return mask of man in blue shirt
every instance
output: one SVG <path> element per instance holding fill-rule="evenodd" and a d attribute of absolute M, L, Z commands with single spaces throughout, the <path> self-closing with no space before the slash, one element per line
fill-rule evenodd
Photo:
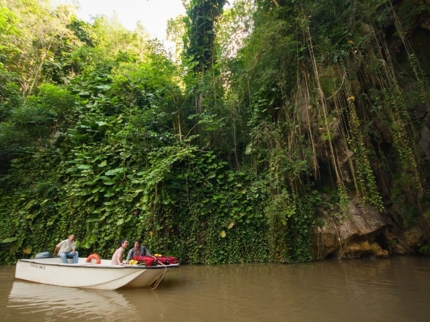
<path fill-rule="evenodd" d="M 130 259 L 131 259 L 135 256 L 152 256 L 149 252 L 146 247 L 141 245 L 143 240 L 139 239 L 134 242 L 134 246 L 129 252 L 126 259 L 127 263 L 128 263 Z"/>

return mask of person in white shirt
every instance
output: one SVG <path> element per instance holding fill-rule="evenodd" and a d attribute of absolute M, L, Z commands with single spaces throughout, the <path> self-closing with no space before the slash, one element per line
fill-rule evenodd
<path fill-rule="evenodd" d="M 123 262 L 122 258 L 123 258 L 124 251 L 128 246 L 128 242 L 126 239 L 122 239 L 120 242 L 120 246 L 115 252 L 112 257 L 111 261 L 111 265 L 118 265 L 122 266 L 124 265 Z"/>
<path fill-rule="evenodd" d="M 57 245 L 56 246 L 54 252 L 54 257 L 58 254 L 58 255 L 62 260 L 63 263 L 67 264 L 69 263 L 67 259 L 68 258 L 72 258 L 72 264 L 77 264 L 78 262 L 78 253 L 76 250 L 76 244 L 74 241 L 75 237 L 72 233 L 68 238 L 68 239 L 62 241 Z"/>

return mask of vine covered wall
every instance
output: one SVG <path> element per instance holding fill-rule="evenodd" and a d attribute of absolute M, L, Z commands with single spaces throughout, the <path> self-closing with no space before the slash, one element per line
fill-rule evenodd
<path fill-rule="evenodd" d="M 47 1 L 0 1 L 0 263 L 9 263 L 53 248 L 61 240 L 74 232 L 82 257 L 95 252 L 108 259 L 120 238 L 142 238 L 151 252 L 177 255 L 183 263 L 206 264 L 249 262 L 301 262 L 333 256 L 347 257 L 348 244 L 364 237 L 373 247 L 351 255 L 397 253 L 428 254 L 430 241 L 429 162 L 430 151 L 429 80 L 428 49 L 421 45 L 430 39 L 430 4 L 426 1 L 351 1 L 236 0 L 233 6 L 223 8 L 225 1 L 186 1 L 188 16 L 184 25 L 185 48 L 180 62 L 173 62 L 160 44 L 148 38 L 143 30 L 127 31 L 117 21 L 99 16 L 92 24 L 78 21 L 71 6 L 53 6 Z M 378 217 L 379 226 L 365 233 L 344 233 L 345 222 L 356 220 L 361 207 Z M 332 226 L 337 245 L 329 245 L 326 231 Z M 182 29 L 173 24 L 184 23 L 181 19 L 170 22 L 175 32 Z"/>

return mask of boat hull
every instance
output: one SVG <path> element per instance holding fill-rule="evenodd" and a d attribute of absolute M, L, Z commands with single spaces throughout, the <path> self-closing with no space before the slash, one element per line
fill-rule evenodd
<path fill-rule="evenodd" d="M 101 264 L 86 263 L 86 258 L 79 258 L 78 264 L 63 264 L 59 258 L 50 258 L 48 259 L 37 259 L 31 260 L 23 259 L 18 261 L 16 265 L 15 278 L 28 281 L 45 284 L 68 287 L 87 288 L 93 289 L 112 290 L 124 287 L 130 287 L 135 288 L 148 286 L 166 274 L 169 269 L 178 267 L 180 265 L 167 265 L 147 267 L 143 266 L 133 266 L 129 265 L 123 266 L 110 265 L 110 260 L 102 260 Z"/>

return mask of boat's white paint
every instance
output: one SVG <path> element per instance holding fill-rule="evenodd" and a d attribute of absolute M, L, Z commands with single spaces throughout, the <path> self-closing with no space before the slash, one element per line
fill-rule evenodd
<path fill-rule="evenodd" d="M 60 258 L 46 258 L 42 259 L 20 259 L 16 265 L 15 278 L 45 284 L 60 286 L 97 289 L 110 290 L 117 289 L 123 287 L 141 287 L 148 286 L 164 274 L 171 268 L 178 267 L 179 264 L 166 265 L 146 267 L 144 266 L 130 266 L 132 265 L 121 266 L 111 265 L 111 260 L 102 260 L 101 264 L 87 263 L 85 258 L 79 258 L 78 264 L 66 264 L 62 263 Z"/>

